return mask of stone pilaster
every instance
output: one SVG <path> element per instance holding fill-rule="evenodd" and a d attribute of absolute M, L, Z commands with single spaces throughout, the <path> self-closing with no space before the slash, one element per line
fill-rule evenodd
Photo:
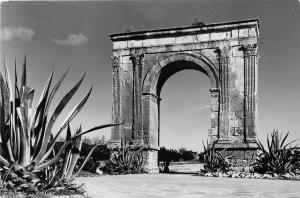
<path fill-rule="evenodd" d="M 134 142 L 135 143 L 139 145 L 142 144 L 143 140 L 142 119 L 142 98 L 141 100 L 142 94 L 142 72 L 143 68 L 144 54 L 140 53 L 136 53 L 138 54 L 134 54 L 129 58 L 132 62 L 133 82 L 133 89 L 132 114 L 133 114 L 132 127 L 133 136 L 132 138 Z"/>
<path fill-rule="evenodd" d="M 143 93 L 143 123 L 142 121 L 143 127 L 143 142 L 152 148 L 157 147 L 158 143 L 159 133 L 159 119 L 158 115 L 159 111 L 159 106 L 158 104 L 160 99 L 154 94 L 152 93 Z"/>
<path fill-rule="evenodd" d="M 257 71 L 257 46 L 255 45 L 248 45 L 242 47 L 244 54 L 244 113 L 245 141 L 248 142 L 254 142 L 256 137 L 257 129 L 257 118 L 256 111 L 257 105 L 256 107 L 257 101 L 257 84 L 256 80 L 257 76 L 256 77 Z"/>
<path fill-rule="evenodd" d="M 216 141 L 219 137 L 219 107 L 220 109 L 219 100 L 220 90 L 216 88 L 211 88 L 213 89 L 210 89 L 212 101 L 211 104 L 211 130 L 209 136 L 210 134 L 210 141 Z"/>
<path fill-rule="evenodd" d="M 112 118 L 112 122 L 115 123 L 119 123 L 121 122 L 120 117 L 120 76 L 120 61 L 119 57 L 115 56 L 111 56 L 112 64 L 112 79 L 113 83 L 112 87 L 113 97 L 113 101 Z M 120 127 L 118 126 L 116 126 L 112 128 L 112 135 L 111 137 L 112 141 L 119 141 L 120 137 L 120 130 L 119 132 Z"/>
<path fill-rule="evenodd" d="M 217 53 L 217 57 L 219 64 L 219 79 L 220 99 L 220 114 L 219 123 L 220 121 L 219 130 L 219 142 L 226 142 L 230 141 L 229 136 L 229 116 L 230 110 L 229 105 L 230 107 L 229 92 L 229 67 L 230 47 L 224 47 L 222 48 L 218 48 L 218 49 L 214 51 Z"/>

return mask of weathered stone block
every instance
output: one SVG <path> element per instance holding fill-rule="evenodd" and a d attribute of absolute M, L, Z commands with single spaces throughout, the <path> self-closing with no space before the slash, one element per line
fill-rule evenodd
<path fill-rule="evenodd" d="M 257 36 L 256 33 L 256 32 L 255 28 L 250 28 L 249 31 L 249 36 L 255 36 L 253 37 Z"/>
<path fill-rule="evenodd" d="M 238 38 L 238 31 L 239 30 L 236 29 L 232 30 L 232 38 Z"/>
<path fill-rule="evenodd" d="M 240 38 L 244 37 L 248 37 L 248 29 L 239 29 L 239 36 Z"/>
<path fill-rule="evenodd" d="M 144 39 L 146 40 L 142 40 L 142 44 L 144 48 L 145 47 L 153 46 L 157 45 L 157 39 Z"/>
<path fill-rule="evenodd" d="M 142 40 L 131 40 L 133 41 L 128 41 L 128 48 L 133 48 L 142 47 Z"/>
<path fill-rule="evenodd" d="M 127 48 L 128 46 L 127 45 L 127 41 L 117 41 L 119 42 L 114 42 L 113 45 L 113 49 L 118 49 Z"/>
<path fill-rule="evenodd" d="M 195 36 L 184 36 L 180 37 L 176 37 L 176 44 L 192 43 L 194 42 Z"/>
<path fill-rule="evenodd" d="M 176 38 L 164 38 L 162 39 L 157 39 L 156 43 L 158 44 L 156 45 L 171 45 L 175 43 L 176 42 Z"/>
<path fill-rule="evenodd" d="M 218 32 L 214 33 L 211 33 L 210 36 L 210 40 L 222 40 L 227 38 L 227 33 L 225 32 Z"/>
<path fill-rule="evenodd" d="M 195 37 L 195 41 L 202 42 L 210 41 L 209 40 L 209 34 L 199 34 L 201 35 L 196 35 Z"/>

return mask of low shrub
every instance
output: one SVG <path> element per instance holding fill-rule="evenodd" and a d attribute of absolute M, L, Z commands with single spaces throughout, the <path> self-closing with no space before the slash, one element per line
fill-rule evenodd
<path fill-rule="evenodd" d="M 196 160 L 197 156 L 197 152 L 191 151 L 193 150 L 188 150 L 185 148 L 180 148 L 179 150 L 181 161 L 192 161 Z"/>
<path fill-rule="evenodd" d="M 130 143 L 130 142 L 123 140 L 121 142 L 121 146 L 118 151 L 117 151 L 113 153 L 110 160 L 108 160 L 105 166 L 103 169 L 104 172 L 110 174 L 139 174 L 143 172 L 144 162 L 144 158 L 143 153 L 144 147 L 132 147 Z"/>
<path fill-rule="evenodd" d="M 203 142 L 204 149 L 203 156 L 202 161 L 203 159 L 203 169 L 200 171 L 205 173 L 209 172 L 213 173 L 218 172 L 225 172 L 229 171 L 230 167 L 231 167 L 228 160 L 227 159 L 227 155 L 225 155 L 225 149 L 221 151 L 217 151 L 215 148 L 215 142 L 214 142 L 211 144 L 208 143 L 208 140 L 206 147 Z"/>

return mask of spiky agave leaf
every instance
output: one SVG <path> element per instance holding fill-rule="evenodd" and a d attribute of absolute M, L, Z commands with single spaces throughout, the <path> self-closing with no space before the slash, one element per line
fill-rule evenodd
<path fill-rule="evenodd" d="M 73 147 L 71 152 L 70 161 L 66 175 L 66 180 L 68 181 L 70 180 L 75 167 L 77 161 L 80 153 L 81 152 L 82 142 L 82 136 L 79 136 L 73 139 Z M 79 134 L 81 131 L 81 126 L 76 132 L 76 134 Z"/>
<path fill-rule="evenodd" d="M 9 164 L 9 163 L 1 154 L 0 156 L 0 162 L 1 162 L 6 166 L 10 165 Z"/>
<path fill-rule="evenodd" d="M 1 156 L 0 159 L 3 163 L 7 164 L 8 161 L 13 162 L 14 160 L 13 153 L 12 155 L 12 150 L 10 142 L 11 134 L 10 135 L 9 125 L 7 125 L 8 119 L 10 118 L 9 111 L 9 103 L 8 94 L 9 94 L 5 83 L 1 72 L 0 77 L 0 132 L 2 143 L 1 145 L 4 156 L 5 157 Z"/>
<path fill-rule="evenodd" d="M 77 134 L 73 135 L 75 136 L 71 138 L 74 139 L 78 137 L 91 132 L 94 131 L 105 128 L 110 127 L 121 125 L 122 124 L 117 123 L 115 124 L 108 124 L 102 125 L 95 127 L 92 128 L 83 132 L 81 132 Z"/>
<path fill-rule="evenodd" d="M 63 153 L 68 145 L 72 143 L 72 141 L 70 140 L 66 141 L 65 141 L 63 145 L 53 158 L 52 158 L 46 162 L 45 163 L 41 163 L 35 167 L 35 170 L 40 170 L 44 169 L 44 168 L 49 166 L 56 162 Z"/>
<path fill-rule="evenodd" d="M 4 77 L 7 88 L 9 92 L 9 99 L 11 102 L 14 101 L 14 95 L 12 87 L 12 83 L 9 70 L 6 64 L 4 64 L 4 73 L 5 73 Z"/>
<path fill-rule="evenodd" d="M 10 100 L 10 93 L 7 81 L 6 81 L 1 72 L 0 77 L 0 127 L 0 131 L 2 142 L 2 148 L 4 156 L 2 156 L 2 158 L 6 158 L 5 162 L 14 162 L 15 160 L 13 154 L 13 149 L 11 145 L 11 139 L 13 134 L 11 134 L 11 124 L 10 126 L 12 116 L 11 115 L 11 108 L 12 106 Z"/>
<path fill-rule="evenodd" d="M 91 93 L 92 87 L 89 91 L 83 98 L 73 109 L 70 114 L 66 117 L 66 119 L 63 123 L 59 129 L 59 130 L 54 138 L 51 142 L 49 147 L 46 152 L 42 157 L 41 160 L 38 160 L 35 162 L 39 163 L 43 163 L 48 157 L 52 149 L 53 149 L 56 142 L 59 136 L 62 132 L 65 127 L 70 123 L 73 118 L 77 115 L 84 105 L 89 97 Z"/>
<path fill-rule="evenodd" d="M 38 124 L 43 120 L 44 112 L 47 100 L 47 98 L 51 84 L 53 76 L 53 72 L 52 72 L 47 81 L 44 87 L 38 103 L 37 109 L 36 109 L 34 117 L 31 122 L 30 126 L 30 130 L 33 131 L 33 135 L 36 136 L 39 131 L 37 128 Z"/>
<path fill-rule="evenodd" d="M 4 82 L 7 89 L 7 93 L 9 98 L 9 105 L 10 109 L 8 113 L 9 116 L 8 121 L 9 124 L 7 125 L 11 128 L 9 129 L 10 135 L 10 147 L 7 148 L 10 149 L 11 149 L 12 155 L 13 161 L 15 161 L 15 157 L 13 156 L 18 156 L 19 151 L 20 147 L 20 140 L 17 132 L 16 125 L 16 119 L 15 121 L 16 116 L 16 112 L 14 108 L 15 106 L 14 94 L 13 92 L 12 83 L 9 70 L 6 64 L 4 62 Z"/>
<path fill-rule="evenodd" d="M 76 92 L 81 84 L 85 76 L 85 73 L 82 78 L 76 84 L 63 98 L 58 105 L 54 111 L 47 125 L 46 130 L 41 132 L 42 137 L 43 137 L 42 141 L 39 142 L 39 147 L 41 147 L 38 154 L 37 155 L 34 160 L 35 163 L 40 163 L 41 159 L 44 159 L 45 154 L 48 155 L 49 155 L 49 151 L 51 151 L 53 149 L 54 145 L 53 142 L 53 141 L 49 144 L 53 146 L 50 146 L 50 150 L 49 148 L 47 153 L 47 149 L 50 135 L 52 131 L 51 131 L 54 124 L 56 120 L 65 107 Z M 62 128 L 61 128 L 54 139 L 55 142 L 62 131 L 67 125 L 69 122 Z M 47 144 L 42 144 L 45 142 L 47 142 Z"/>
<path fill-rule="evenodd" d="M 21 107 L 17 109 L 17 111 L 21 125 L 17 127 L 17 132 L 20 136 L 20 151 L 19 160 L 19 164 L 24 167 L 30 164 L 30 149 L 31 151 L 30 145 L 29 138 L 27 135 L 27 129 L 25 125 L 26 121 L 26 119 L 25 115 L 21 113 Z"/>
<path fill-rule="evenodd" d="M 61 174 L 61 180 L 66 176 L 68 167 L 69 167 L 70 157 L 71 152 L 72 148 L 72 144 L 69 144 L 66 148 L 64 152 L 63 167 Z M 71 139 L 71 134 L 72 136 L 70 126 L 68 125 L 66 137 L 66 141 L 70 141 Z"/>
<path fill-rule="evenodd" d="M 101 144 L 100 141 L 99 142 L 94 145 L 94 146 L 88 154 L 81 166 L 75 174 L 70 178 L 71 180 L 75 178 L 80 172 L 85 165 L 88 161 L 95 149 Z"/>
<path fill-rule="evenodd" d="M 9 98 L 10 98 L 9 94 L 10 94 L 6 83 L 2 74 L 1 72 L 0 75 L 0 93 L 1 98 L 2 110 L 3 122 L 1 126 L 2 126 L 7 123 L 10 117 L 10 103 Z"/>
<path fill-rule="evenodd" d="M 26 87 L 27 83 L 27 73 L 26 62 L 27 64 L 26 59 L 26 53 L 24 59 L 22 74 L 21 81 L 21 86 Z"/>
<path fill-rule="evenodd" d="M 69 67 L 59 80 L 55 85 L 52 90 L 49 96 L 49 98 L 46 105 L 46 109 L 45 112 L 48 112 L 49 107 L 57 91 L 61 85 L 67 74 L 70 70 L 71 68 Z"/>

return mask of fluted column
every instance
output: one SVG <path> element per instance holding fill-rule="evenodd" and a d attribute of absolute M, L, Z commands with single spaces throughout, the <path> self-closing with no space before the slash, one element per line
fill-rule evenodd
<path fill-rule="evenodd" d="M 229 141 L 229 110 L 230 112 L 229 105 L 229 63 L 230 51 L 230 47 L 224 47 L 222 48 L 218 48 L 215 52 L 217 53 L 217 57 L 219 62 L 219 80 L 220 100 L 220 110 L 219 115 L 220 113 L 219 124 L 219 142 L 224 142 Z"/>
<path fill-rule="evenodd" d="M 115 123 L 120 123 L 120 80 L 120 61 L 119 57 L 115 56 L 111 56 L 112 64 L 112 71 L 113 91 L 113 97 L 112 122 Z M 112 141 L 118 141 L 120 138 L 119 126 L 116 126 L 112 128 L 112 135 L 111 137 Z"/>
<path fill-rule="evenodd" d="M 133 116 L 132 125 L 132 138 L 135 142 L 139 144 L 142 143 L 143 138 L 142 121 L 142 89 L 141 91 L 142 83 L 142 72 L 143 66 L 144 54 L 138 53 L 137 54 L 133 54 L 130 58 L 132 62 L 133 74 L 133 95 L 132 100 L 133 98 L 132 105 L 132 112 Z"/>
<path fill-rule="evenodd" d="M 243 46 L 244 56 L 244 113 L 245 141 L 248 142 L 254 142 L 255 140 L 256 135 L 257 131 L 257 80 L 256 82 L 257 76 L 257 46 L 255 45 L 246 45 L 248 46 Z"/>

